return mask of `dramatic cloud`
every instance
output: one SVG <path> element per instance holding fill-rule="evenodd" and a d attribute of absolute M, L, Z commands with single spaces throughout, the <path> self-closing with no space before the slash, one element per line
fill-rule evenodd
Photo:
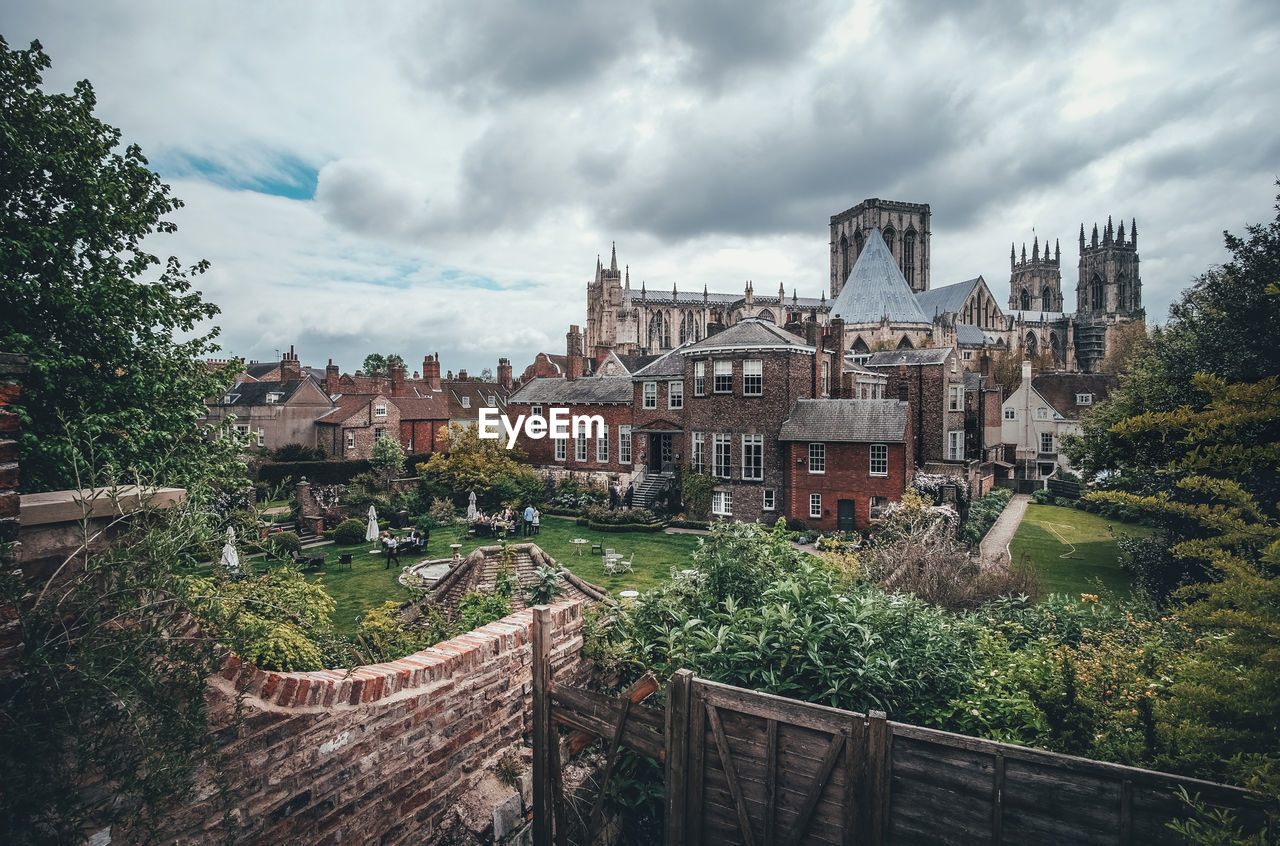
<path fill-rule="evenodd" d="M 225 348 L 261 360 L 294 343 L 306 363 L 356 367 L 367 351 L 400 352 L 410 363 L 439 350 L 445 369 L 477 371 L 508 355 L 519 369 L 540 349 L 561 351 L 566 325 L 584 321 L 585 283 L 614 240 L 637 285 L 738 291 L 745 283 L 815 295 L 827 287 L 828 217 L 870 196 L 932 204 L 932 276 L 937 285 L 983 274 L 998 296 L 1006 295 L 1009 242 L 1062 240 L 1065 289 L 1073 290 L 1076 235 L 1109 215 L 1139 220 L 1145 304 L 1155 320 L 1190 279 L 1224 258 L 1220 232 L 1270 218 L 1280 143 L 1271 113 L 1280 76 L 1280 22 L 1267 2 L 1089 2 L 1053 10 L 1032 2 L 756 2 L 649 0 L 617 5 L 568 0 L 546 3 L 253 4 L 77 3 L 20 0 L 7 6 L 4 36 L 15 46 L 39 37 L 55 63 L 46 84 L 61 91 L 86 76 L 96 85 L 100 115 L 138 143 L 186 204 L 177 236 L 156 239 L 155 250 L 213 262 L 201 288 L 220 306 Z"/>

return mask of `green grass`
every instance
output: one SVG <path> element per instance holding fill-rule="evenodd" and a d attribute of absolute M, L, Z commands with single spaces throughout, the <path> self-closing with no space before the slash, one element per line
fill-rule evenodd
<path fill-rule="evenodd" d="M 1011 558 L 1015 567 L 1025 560 L 1037 571 L 1045 592 L 1074 594 L 1098 592 L 1098 582 L 1121 597 L 1131 597 L 1132 581 L 1119 565 L 1119 550 L 1111 530 L 1117 535 L 1146 536 L 1152 534 L 1149 528 L 1108 519 L 1072 508 L 1032 504 L 1028 506 L 1026 514 L 1010 545 Z"/>
<path fill-rule="evenodd" d="M 572 520 L 544 517 L 539 536 L 529 539 L 582 579 L 605 588 L 614 596 L 623 590 L 644 591 L 669 578 L 671 567 L 685 568 L 699 539 L 695 535 L 632 532 L 620 533 L 603 533 L 576 526 Z M 321 580 L 336 603 L 333 619 L 337 632 L 350 635 L 354 633 L 356 617 L 388 600 L 407 601 L 412 595 L 396 581 L 401 567 L 423 560 L 449 557 L 453 534 L 436 529 L 433 533 L 425 555 L 401 556 L 400 565 L 386 569 L 385 554 L 368 552 L 377 545 L 368 542 L 346 547 L 331 545 L 315 548 L 314 553 L 324 552 L 327 558 L 324 575 L 310 578 Z M 601 556 L 590 554 L 590 545 L 583 545 L 580 555 L 571 540 L 578 537 L 594 542 L 598 540 L 625 556 L 634 555 L 634 572 L 605 575 Z M 463 544 L 459 552 L 464 556 L 478 546 L 499 543 L 493 539 L 477 539 L 464 534 L 456 539 Z M 354 554 L 351 570 L 336 571 L 335 567 L 339 555 L 346 552 Z M 512 542 L 524 542 L 526 538 L 516 537 Z"/>

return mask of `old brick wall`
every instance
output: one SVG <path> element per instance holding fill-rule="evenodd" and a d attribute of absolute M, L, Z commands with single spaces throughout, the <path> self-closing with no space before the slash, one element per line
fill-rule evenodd
<path fill-rule="evenodd" d="M 787 444 L 789 450 L 786 516 L 802 519 L 808 528 L 831 532 L 838 528 L 838 503 L 842 498 L 855 501 L 855 522 L 858 529 L 865 530 L 870 526 L 870 496 L 883 496 L 891 502 L 899 502 L 913 473 L 908 450 L 903 443 L 887 443 L 888 476 L 874 476 L 870 475 L 870 443 L 826 443 L 826 473 L 812 474 L 808 472 L 808 441 Z M 823 517 L 810 518 L 810 494 L 822 495 Z"/>
<path fill-rule="evenodd" d="M 17 540 L 19 531 L 20 502 L 18 453 L 19 417 L 9 408 L 21 395 L 20 377 L 28 370 L 27 356 L 0 353 L 0 544 L 8 544 Z M 23 646 L 23 636 L 18 620 L 18 606 L 11 602 L 2 602 L 0 606 L 0 675 L 6 675 L 14 669 L 21 658 Z M 8 570 L 8 561 L 4 565 Z"/>
<path fill-rule="evenodd" d="M 266 672 L 231 659 L 221 677 L 212 680 L 211 706 L 222 719 L 219 788 L 207 773 L 193 798 L 173 812 L 162 840 L 182 844 L 204 844 L 232 832 L 240 843 L 377 844 L 430 843 L 451 823 L 451 815 L 503 750 L 519 743 L 531 723 L 531 611 L 523 611 L 395 662 L 344 670 L 297 673 Z M 576 680 L 581 671 L 582 605 L 562 600 L 552 606 L 555 631 L 552 656 L 557 679 Z M 234 721 L 236 690 L 242 690 L 241 719 Z"/>
<path fill-rule="evenodd" d="M 633 435 L 632 460 L 624 464 L 619 461 L 619 426 L 633 425 L 633 411 L 629 405 L 613 404 L 570 404 L 556 407 L 568 408 L 570 415 L 600 415 L 608 429 L 609 450 L 607 462 L 597 461 L 596 441 L 594 437 L 589 439 L 586 462 L 576 460 L 575 440 L 571 437 L 566 443 L 566 458 L 562 462 L 555 459 L 555 440 L 548 436 L 534 440 L 521 432 L 517 444 L 526 454 L 530 463 L 536 466 L 607 474 L 615 476 L 632 473 L 636 464 L 635 443 L 637 436 Z M 532 403 L 509 403 L 506 413 L 513 423 L 519 415 L 531 415 Z M 543 417 L 549 416 L 552 404 L 540 403 Z M 505 446 L 506 430 L 499 426 Z"/>

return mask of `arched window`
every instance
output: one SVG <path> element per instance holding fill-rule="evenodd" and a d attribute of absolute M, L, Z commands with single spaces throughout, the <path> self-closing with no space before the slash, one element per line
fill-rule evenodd
<path fill-rule="evenodd" d="M 1090 300 L 1093 311 L 1101 311 L 1105 309 L 1104 289 L 1102 280 L 1099 276 L 1095 274 L 1090 285 Z"/>
<path fill-rule="evenodd" d="M 894 255 L 894 244 L 895 232 L 891 226 L 884 229 L 882 232 L 883 239 L 888 247 L 890 253 Z M 895 258 L 897 257 L 895 253 Z"/>
<path fill-rule="evenodd" d="M 1025 338 L 1025 353 L 1027 358 L 1034 359 L 1038 353 L 1038 343 L 1036 337 L 1033 332 L 1028 332 Z"/>
<path fill-rule="evenodd" d="M 1063 357 L 1060 340 L 1055 332 L 1051 332 L 1049 338 L 1049 345 L 1055 365 L 1061 365 Z"/>
<path fill-rule="evenodd" d="M 913 228 L 909 228 L 904 235 L 902 253 L 902 268 L 905 279 L 911 287 L 915 289 L 915 255 L 916 233 Z"/>
<path fill-rule="evenodd" d="M 852 266 L 850 261 L 849 248 L 849 242 L 846 235 L 842 234 L 839 242 L 841 275 L 840 278 L 841 285 L 847 279 Z"/>
<path fill-rule="evenodd" d="M 851 348 L 855 353 L 862 354 L 866 354 L 870 352 L 868 345 L 866 343 L 860 335 L 855 340 Z"/>
<path fill-rule="evenodd" d="M 776 323 L 775 318 L 771 310 L 763 309 L 756 317 L 771 323 Z"/>
<path fill-rule="evenodd" d="M 905 334 L 901 339 L 897 347 L 899 349 L 914 349 L 914 346 Z"/>
<path fill-rule="evenodd" d="M 669 328 L 662 312 L 660 311 L 654 313 L 649 322 L 648 335 L 648 345 L 652 351 L 670 348 L 670 337 Z"/>
<path fill-rule="evenodd" d="M 694 312 L 685 312 L 683 315 L 679 332 L 679 343 L 683 344 L 688 342 L 700 340 L 700 327 L 698 323 L 697 317 Z"/>
<path fill-rule="evenodd" d="M 854 233 L 855 260 L 861 253 L 865 244 L 865 237 L 860 227 Z M 850 272 L 852 269 L 852 265 L 850 265 Z"/>
<path fill-rule="evenodd" d="M 1030 295 L 1028 290 L 1024 288 L 1020 294 L 1020 308 L 1025 311 L 1030 309 Z"/>

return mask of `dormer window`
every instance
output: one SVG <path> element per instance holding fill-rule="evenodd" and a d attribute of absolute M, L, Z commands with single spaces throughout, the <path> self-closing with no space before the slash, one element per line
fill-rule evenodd
<path fill-rule="evenodd" d="M 1078 393 L 1076 396 L 1076 404 L 1084 406 L 1091 405 L 1093 401 L 1093 393 Z"/>
<path fill-rule="evenodd" d="M 223 396 L 223 404 L 229 405 L 237 402 L 241 395 L 234 393 L 229 393 Z"/>
<path fill-rule="evenodd" d="M 487 405 L 490 407 L 497 407 L 496 395 L 489 395 L 486 399 Z"/>
<path fill-rule="evenodd" d="M 265 399 L 266 404 L 277 404 L 283 397 L 283 392 L 270 392 L 266 394 Z"/>
<path fill-rule="evenodd" d="M 470 402 L 470 396 L 462 396 L 460 399 L 461 406 L 468 409 L 471 407 Z"/>
<path fill-rule="evenodd" d="M 374 406 L 374 415 L 378 417 L 385 417 L 387 414 L 387 407 L 385 403 L 381 403 Z"/>

